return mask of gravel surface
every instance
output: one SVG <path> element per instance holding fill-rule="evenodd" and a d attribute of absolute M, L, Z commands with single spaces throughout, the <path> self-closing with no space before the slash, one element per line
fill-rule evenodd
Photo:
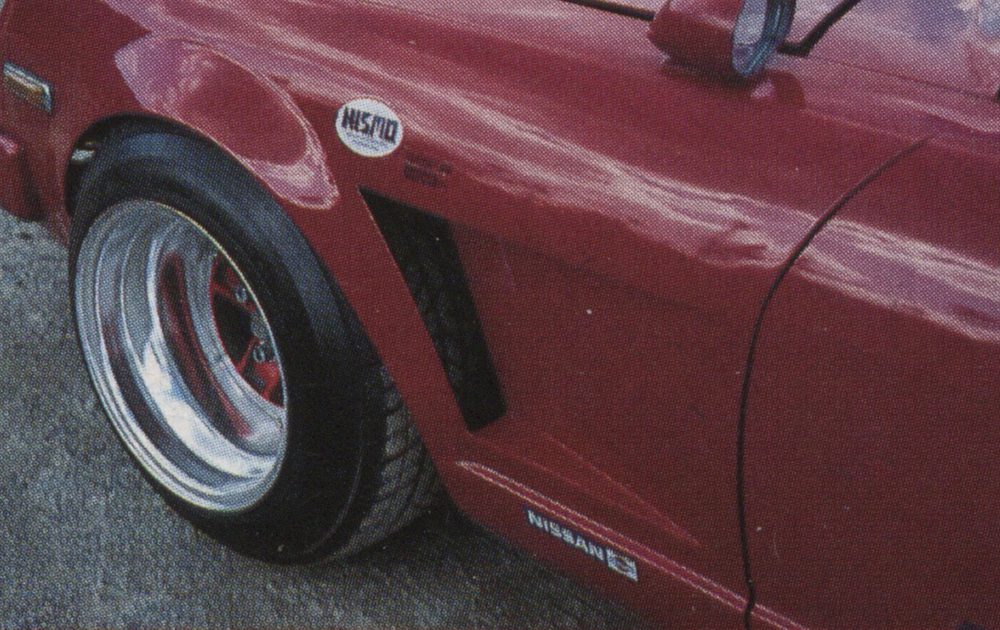
<path fill-rule="evenodd" d="M 4 390 L 0 419 L 0 627 L 73 626 L 128 627 L 141 626 L 174 627 L 207 626 L 521 628 L 634 628 L 642 625 L 635 616 L 556 575 L 446 508 L 414 524 L 377 548 L 347 561 L 311 568 L 276 568 L 243 558 L 205 538 L 172 513 L 146 485 L 118 445 L 88 383 L 73 331 L 67 297 L 66 254 L 39 226 L 21 223 L 0 212 L 0 381 Z"/>

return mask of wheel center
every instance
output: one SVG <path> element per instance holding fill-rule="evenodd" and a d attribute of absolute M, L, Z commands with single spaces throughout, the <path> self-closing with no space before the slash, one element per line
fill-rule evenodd
<path fill-rule="evenodd" d="M 246 383 L 265 399 L 278 406 L 283 406 L 283 389 L 281 385 L 281 376 L 267 323 L 253 296 L 239 275 L 223 257 L 217 256 L 213 263 L 212 276 L 209 288 L 216 331 L 229 359 Z"/>

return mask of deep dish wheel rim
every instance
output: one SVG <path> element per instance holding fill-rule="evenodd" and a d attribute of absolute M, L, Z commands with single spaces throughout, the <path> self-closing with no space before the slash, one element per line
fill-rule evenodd
<path fill-rule="evenodd" d="M 173 208 L 150 200 L 122 202 L 102 212 L 86 233 L 77 258 L 74 292 L 77 322 L 86 363 L 116 432 L 142 467 L 170 493 L 202 509 L 235 513 L 252 507 L 267 494 L 279 472 L 287 446 L 287 390 L 283 367 L 269 322 L 246 278 L 222 246 L 195 222 Z"/>

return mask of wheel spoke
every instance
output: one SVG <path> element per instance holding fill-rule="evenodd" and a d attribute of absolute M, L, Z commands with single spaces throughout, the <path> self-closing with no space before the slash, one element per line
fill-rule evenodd
<path fill-rule="evenodd" d="M 254 352 L 261 342 L 255 337 L 252 336 L 244 351 L 235 363 L 238 372 L 245 378 L 247 378 L 251 368 L 254 364 L 254 360 L 253 356 Z"/>
<path fill-rule="evenodd" d="M 276 405 L 280 406 L 282 393 L 281 389 L 282 383 L 281 369 L 277 361 L 270 357 L 270 351 L 267 343 L 256 337 L 251 337 L 240 357 L 234 361 L 234 365 L 242 377 L 247 380 L 248 384 L 265 399 Z M 261 358 L 261 354 L 268 358 Z"/>
<path fill-rule="evenodd" d="M 256 312 L 256 306 L 235 270 L 227 263 L 216 258 L 213 268 L 209 289 L 213 302 L 217 299 L 224 300 L 239 309 L 251 314 Z"/>
<path fill-rule="evenodd" d="M 264 398 L 277 405 L 281 404 L 282 386 L 280 368 L 275 360 L 255 364 L 255 371 L 258 378 L 262 384 L 259 391 Z"/>

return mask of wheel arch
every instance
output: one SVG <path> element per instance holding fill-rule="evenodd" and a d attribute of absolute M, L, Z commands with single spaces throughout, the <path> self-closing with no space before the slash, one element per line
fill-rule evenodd
<path fill-rule="evenodd" d="M 145 36 L 122 47 L 113 55 L 117 77 L 103 102 L 87 108 L 90 116 L 73 116 L 68 146 L 56 150 L 63 158 L 63 198 L 67 212 L 71 213 L 80 175 L 107 135 L 126 125 L 138 125 L 200 139 L 219 148 L 248 170 L 285 208 L 330 209 L 340 196 L 319 135 L 290 94 L 271 80 L 204 45 L 172 38 Z"/>
<path fill-rule="evenodd" d="M 212 142 L 190 129 L 174 121 L 164 119 L 145 113 L 123 113 L 112 115 L 94 122 L 78 135 L 71 148 L 65 161 L 63 177 L 63 194 L 66 211 L 71 217 L 74 213 L 76 197 L 80 186 L 82 175 L 109 137 L 118 130 L 127 127 L 154 129 L 168 133 L 196 137 L 207 142 Z"/>
<path fill-rule="evenodd" d="M 93 121 L 78 134 L 70 149 L 66 153 L 63 191 L 68 218 L 72 216 L 76 196 L 85 171 L 107 140 L 125 128 L 166 133 L 194 139 L 223 152 L 247 170 L 251 176 L 262 183 L 265 188 L 286 211 L 313 212 L 316 207 L 299 197 L 282 195 L 280 178 L 276 183 L 268 169 L 254 168 L 255 164 L 242 159 L 239 153 L 231 148 L 228 135 L 212 133 L 212 126 L 168 115 L 162 111 L 136 109 L 112 113 Z M 427 354 L 427 365 L 443 373 L 458 411 L 457 418 L 466 422 L 455 423 L 454 429 L 478 428 L 498 419 L 505 410 L 505 403 L 490 355 L 485 343 L 477 314 L 472 310 L 463 313 L 463 321 L 474 329 L 479 345 L 466 349 L 473 367 L 464 367 L 472 373 L 462 375 L 470 381 L 465 385 L 452 384 L 451 375 L 436 355 Z M 373 220 L 371 226 L 380 243 L 385 245 L 386 261 L 392 265 L 392 272 L 403 277 L 404 273 L 383 230 L 384 226 Z M 450 270 L 462 277 L 451 290 L 459 293 L 461 298 L 469 299 L 463 268 Z M 431 327 L 424 313 L 415 309 L 418 325 L 429 334 Z M 323 209 L 334 209 L 339 199 L 335 187 L 331 196 Z M 373 199 L 364 199 L 365 212 L 372 212 Z M 408 302 L 417 299 L 408 291 L 400 294 Z M 229 121 L 232 126 L 239 126 L 239 121 Z M 395 355 L 396 350 L 385 352 Z M 386 286 L 381 291 L 391 291 Z"/>

